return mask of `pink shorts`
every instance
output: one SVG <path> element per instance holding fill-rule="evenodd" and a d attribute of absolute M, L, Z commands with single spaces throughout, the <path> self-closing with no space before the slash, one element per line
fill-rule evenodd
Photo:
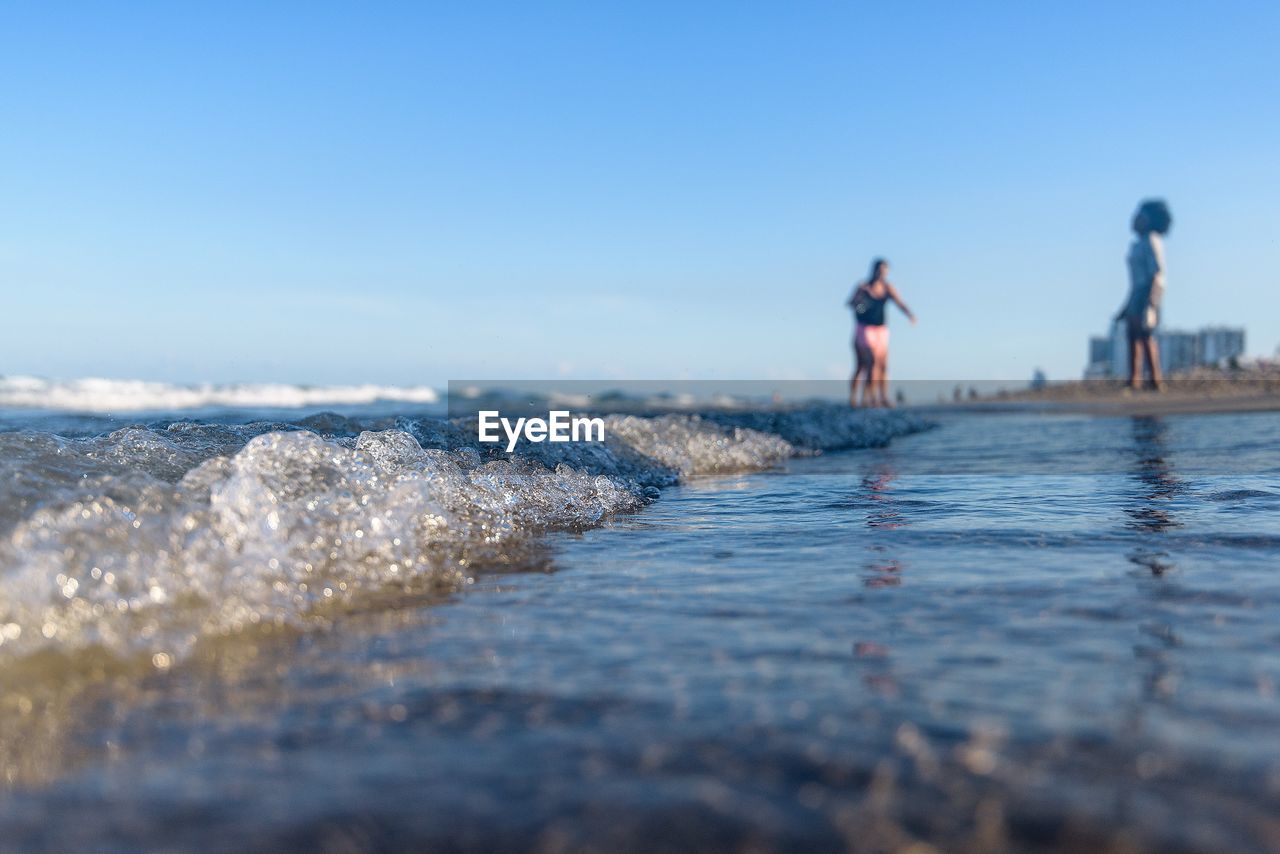
<path fill-rule="evenodd" d="M 864 350 L 869 352 L 876 362 L 887 361 L 889 342 L 889 328 L 885 325 L 871 325 L 857 324 L 855 330 L 854 345 L 857 350 Z"/>

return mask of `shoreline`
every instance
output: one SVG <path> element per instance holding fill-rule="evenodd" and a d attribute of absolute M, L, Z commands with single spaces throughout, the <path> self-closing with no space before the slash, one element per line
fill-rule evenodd
<path fill-rule="evenodd" d="M 1268 366 L 1231 370 L 1205 368 L 1195 369 L 1166 378 L 1163 391 L 1130 391 L 1125 383 L 1118 380 L 1080 380 L 1052 383 L 1042 387 L 999 392 L 972 399 L 926 407 L 937 412 L 1025 412 L 1081 414 L 1104 416 L 1149 416 L 1187 414 L 1224 414 L 1280 410 L 1280 367 Z"/>
<path fill-rule="evenodd" d="M 989 398 L 950 404 L 939 404 L 911 407 L 912 411 L 926 413 L 961 412 L 970 413 L 1011 413 L 1080 414 L 1100 416 L 1151 416 L 1193 414 L 1229 414 L 1280 411 L 1280 394 L 1251 394 L 1216 397 L 1199 394 L 1138 392 L 1131 396 L 1112 395 L 1081 399 L 1029 398 L 1025 397 Z"/>

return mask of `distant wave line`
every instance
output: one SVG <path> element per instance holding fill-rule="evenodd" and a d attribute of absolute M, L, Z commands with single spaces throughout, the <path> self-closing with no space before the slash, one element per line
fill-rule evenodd
<path fill-rule="evenodd" d="M 96 413 L 131 411 L 169 411 L 223 407 L 236 408 L 296 408 L 321 405 L 363 405 L 382 401 L 427 404 L 439 402 L 439 392 L 427 386 L 344 385 L 310 386 L 281 383 L 174 384 L 154 381 L 95 378 L 52 380 L 27 376 L 0 377 L 0 407 Z"/>

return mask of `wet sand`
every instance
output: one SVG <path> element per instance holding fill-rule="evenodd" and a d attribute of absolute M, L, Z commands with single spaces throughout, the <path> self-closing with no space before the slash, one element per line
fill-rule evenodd
<path fill-rule="evenodd" d="M 1033 411 L 1079 413 L 1103 415 L 1162 415 L 1230 413 L 1280 410 L 1280 367 L 1240 371 L 1201 370 L 1169 378 L 1162 391 L 1130 391 L 1124 382 L 1116 380 L 1085 380 L 1050 384 L 1042 388 L 1001 394 L 947 405 L 947 411 L 1005 411 L 1024 412 Z"/>

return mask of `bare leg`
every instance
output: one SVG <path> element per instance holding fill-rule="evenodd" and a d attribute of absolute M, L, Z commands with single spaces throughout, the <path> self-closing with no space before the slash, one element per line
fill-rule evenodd
<path fill-rule="evenodd" d="M 872 380 L 871 385 L 873 405 L 883 407 L 888 405 L 886 386 L 887 361 L 881 354 L 874 362 L 872 368 Z"/>
<path fill-rule="evenodd" d="M 1149 366 L 1151 374 L 1153 387 L 1158 390 L 1163 389 L 1163 384 L 1160 363 L 1158 343 L 1154 334 L 1143 341 L 1147 362 Z"/>
<path fill-rule="evenodd" d="M 850 384 L 850 392 L 849 401 L 850 407 L 855 408 L 859 406 L 858 393 L 859 380 L 864 378 L 866 383 L 870 381 L 866 376 L 866 371 L 860 363 L 853 374 Z"/>
<path fill-rule="evenodd" d="M 1129 387 L 1135 390 L 1140 388 L 1142 375 L 1142 344 L 1139 340 L 1131 339 L 1129 343 L 1130 368 L 1129 375 Z"/>
<path fill-rule="evenodd" d="M 880 385 L 880 396 L 881 406 L 885 408 L 893 408 L 893 404 L 890 399 L 888 392 L 888 353 L 886 348 L 880 359 L 881 370 Z"/>
<path fill-rule="evenodd" d="M 867 390 L 871 383 L 871 363 L 869 355 L 860 348 L 856 348 L 855 352 L 857 361 L 855 371 L 851 380 L 850 389 L 850 406 L 855 408 L 860 405 L 858 394 L 859 378 L 863 380 L 863 404 L 867 395 Z"/>

